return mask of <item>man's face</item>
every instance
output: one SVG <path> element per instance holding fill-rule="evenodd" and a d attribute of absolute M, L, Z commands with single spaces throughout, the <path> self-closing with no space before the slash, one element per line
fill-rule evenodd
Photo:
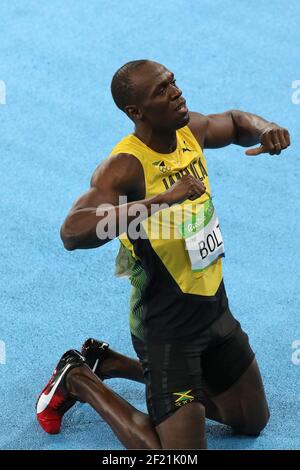
<path fill-rule="evenodd" d="M 185 104 L 185 99 L 183 98 L 181 90 L 177 87 L 174 74 L 167 69 L 163 65 L 153 62 L 149 62 L 137 69 L 132 78 L 136 92 L 136 105 L 141 115 L 134 119 L 137 122 L 141 117 L 144 123 L 148 123 L 151 128 L 163 130 L 176 130 L 186 125 L 189 121 L 189 112 Z"/>

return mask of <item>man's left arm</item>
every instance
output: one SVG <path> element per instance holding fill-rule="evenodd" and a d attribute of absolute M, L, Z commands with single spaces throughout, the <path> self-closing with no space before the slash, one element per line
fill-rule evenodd
<path fill-rule="evenodd" d="M 272 122 L 270 122 L 254 114 L 236 110 L 232 110 L 224 113 L 204 116 L 198 113 L 191 112 L 189 126 L 197 138 L 203 148 L 218 148 L 226 146 L 230 144 L 236 144 L 245 147 L 249 147 L 260 144 L 258 147 L 246 151 L 245 154 L 253 156 L 258 155 L 262 153 L 266 153 L 279 155 L 283 149 L 287 148 L 290 144 L 290 138 L 288 130 Z"/>

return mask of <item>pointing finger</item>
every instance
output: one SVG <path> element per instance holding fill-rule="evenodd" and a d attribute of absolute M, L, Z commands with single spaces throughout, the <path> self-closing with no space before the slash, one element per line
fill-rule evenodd
<path fill-rule="evenodd" d="M 256 156 L 264 152 L 265 150 L 263 145 L 261 145 L 261 146 L 250 149 L 249 149 L 246 151 L 245 152 L 246 155 L 251 156 Z"/>

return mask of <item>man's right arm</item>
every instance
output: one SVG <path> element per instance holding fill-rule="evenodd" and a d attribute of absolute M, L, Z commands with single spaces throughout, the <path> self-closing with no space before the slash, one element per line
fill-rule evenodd
<path fill-rule="evenodd" d="M 145 191 L 144 174 L 142 166 L 137 158 L 129 154 L 119 154 L 109 158 L 96 169 L 91 181 L 91 188 L 75 202 L 61 228 L 61 237 L 67 250 L 96 248 L 110 241 L 112 237 L 100 238 L 97 234 L 97 225 L 105 216 L 105 223 L 112 225 L 116 223 L 116 237 L 125 230 L 120 231 L 119 220 L 126 221 L 127 227 L 136 217 L 136 213 L 130 209 L 136 204 L 142 205 L 144 219 L 154 213 L 153 208 L 163 204 L 171 205 L 189 198 L 194 199 L 205 192 L 204 184 L 189 175 L 184 177 L 168 190 L 153 197 L 145 199 Z M 129 202 L 119 205 L 119 196 L 127 196 Z M 105 214 L 99 215 L 99 206 L 105 204 L 109 205 L 105 210 Z"/>

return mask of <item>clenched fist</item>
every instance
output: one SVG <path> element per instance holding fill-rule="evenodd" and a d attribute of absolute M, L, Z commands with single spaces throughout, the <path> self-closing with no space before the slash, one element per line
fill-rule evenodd
<path fill-rule="evenodd" d="M 262 153 L 268 153 L 271 155 L 280 155 L 281 151 L 287 148 L 290 144 L 290 136 L 288 130 L 277 125 L 273 123 L 271 123 L 264 129 L 260 137 L 261 146 L 245 151 L 246 155 L 250 156 L 254 156 L 258 155 Z"/>
<path fill-rule="evenodd" d="M 170 205 L 181 202 L 187 199 L 194 200 L 196 199 L 206 192 L 206 188 L 203 182 L 199 180 L 197 180 L 194 176 L 190 175 L 185 175 L 170 188 L 163 193 L 164 197 L 164 202 Z"/>

